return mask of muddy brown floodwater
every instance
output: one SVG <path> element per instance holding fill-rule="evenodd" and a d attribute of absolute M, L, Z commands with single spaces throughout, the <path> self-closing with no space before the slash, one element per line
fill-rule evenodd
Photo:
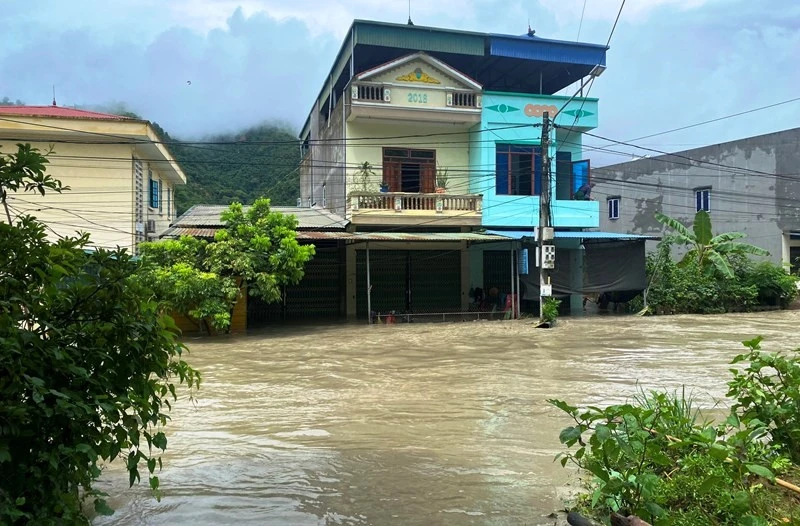
<path fill-rule="evenodd" d="M 552 460 L 559 451 L 558 433 L 569 421 L 544 401 L 554 396 L 576 404 L 607 404 L 623 401 L 635 392 L 637 382 L 646 388 L 678 388 L 683 385 L 701 395 L 708 409 L 724 396 L 729 359 L 743 349 L 739 342 L 763 334 L 767 350 L 783 350 L 800 346 L 796 334 L 800 312 L 782 312 L 747 315 L 642 318 L 630 317 L 566 319 L 554 330 L 538 330 L 524 322 L 499 322 L 286 328 L 240 337 L 189 340 L 189 362 L 205 376 L 195 405 L 184 398 L 176 405 L 169 428 L 169 446 L 160 478 L 165 497 L 157 503 L 143 485 L 129 489 L 123 463 L 113 463 L 104 473 L 99 486 L 111 495 L 110 504 L 118 510 L 113 517 L 95 519 L 95 525 L 120 524 L 431 525 L 527 525 L 553 524 L 544 517 L 561 506 L 576 476 Z"/>

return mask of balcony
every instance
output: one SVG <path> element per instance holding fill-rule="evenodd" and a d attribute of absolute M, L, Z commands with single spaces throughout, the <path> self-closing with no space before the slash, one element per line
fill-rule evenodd
<path fill-rule="evenodd" d="M 429 226 L 433 227 L 444 226 L 477 226 L 481 225 L 482 196 L 473 194 L 458 195 L 454 194 L 431 194 L 396 192 L 353 192 L 350 196 L 350 220 L 355 225 L 366 225 Z"/>
<path fill-rule="evenodd" d="M 351 122 L 357 119 L 373 119 L 419 121 L 460 125 L 473 125 L 480 122 L 482 102 L 482 94 L 478 91 L 467 89 L 446 89 L 415 86 L 411 87 L 369 82 L 358 82 L 352 84 L 349 91 L 349 103 L 347 107 L 347 120 Z"/>

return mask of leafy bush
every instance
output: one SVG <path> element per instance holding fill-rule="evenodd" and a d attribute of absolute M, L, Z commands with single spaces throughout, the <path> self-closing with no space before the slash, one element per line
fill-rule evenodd
<path fill-rule="evenodd" d="M 99 513 L 112 513 L 99 492 L 92 486 L 100 474 L 100 464 L 120 458 L 126 463 L 131 485 L 140 479 L 140 469 L 146 469 L 151 489 L 158 494 L 159 482 L 155 469 L 161 466 L 160 452 L 168 447 L 164 428 L 177 385 L 199 386 L 200 376 L 181 358 L 185 347 L 177 339 L 177 330 L 172 319 L 161 314 L 162 306 L 154 300 L 152 290 L 134 276 L 140 266 L 126 251 L 89 250 L 88 235 L 49 242 L 44 225 L 28 215 L 12 222 L 6 200 L 9 190 L 63 191 L 59 183 L 44 175 L 46 159 L 28 145 L 19 145 L 19 155 L 0 156 L 0 197 L 10 222 L 0 222 L 0 400 L 0 524 L 87 524 L 82 505 L 87 499 Z"/>
<path fill-rule="evenodd" d="M 749 352 L 737 356 L 732 363 L 748 362 L 748 366 L 742 371 L 732 370 L 734 377 L 728 384 L 730 389 L 727 395 L 737 400 L 733 409 L 742 415 L 743 419 L 762 422 L 769 427 L 772 440 L 782 451 L 796 463 L 800 464 L 800 352 L 794 351 L 791 356 L 772 353 L 765 353 L 760 350 L 761 337 L 745 343 Z"/>
<path fill-rule="evenodd" d="M 721 313 L 733 311 L 749 311 L 761 305 L 775 305 L 786 308 L 797 295 L 796 282 L 797 278 L 788 274 L 780 267 L 768 262 L 755 264 L 744 255 L 736 254 L 726 255 L 726 267 L 732 272 L 732 278 L 717 272 L 710 272 L 708 266 L 704 268 L 692 257 L 675 263 L 671 257 L 672 239 L 668 237 L 660 243 L 656 251 L 648 255 L 646 262 L 646 271 L 651 284 L 647 292 L 647 304 L 652 312 L 678 314 L 688 313 L 705 314 Z"/>
<path fill-rule="evenodd" d="M 544 300 L 543 310 L 542 308 L 544 322 L 553 323 L 557 318 L 559 314 L 559 308 L 562 301 L 552 297 L 549 297 Z"/>
<path fill-rule="evenodd" d="M 787 273 L 783 268 L 770 262 L 762 262 L 756 265 L 751 265 L 742 276 L 741 280 L 751 286 L 756 288 L 758 303 L 762 305 L 776 305 L 786 309 L 797 296 L 797 277 Z"/>
<path fill-rule="evenodd" d="M 735 372 L 729 395 L 735 398 L 730 414 L 724 422 L 717 424 L 699 419 L 693 400 L 684 393 L 640 392 L 631 403 L 580 409 L 558 399 L 548 402 L 566 412 L 575 422 L 560 433 L 560 441 L 572 449 L 559 455 L 562 465 L 572 463 L 593 476 L 578 506 L 601 520 L 613 512 L 642 517 L 653 523 L 692 526 L 699 524 L 732 524 L 761 525 L 798 520 L 795 501 L 764 481 L 775 481 L 775 474 L 785 472 L 797 458 L 800 433 L 800 358 L 761 353 L 758 339 L 744 343 L 750 351 L 736 358 L 734 363 L 750 359 L 751 365 L 743 372 Z M 765 375 L 771 367 L 775 374 Z"/>

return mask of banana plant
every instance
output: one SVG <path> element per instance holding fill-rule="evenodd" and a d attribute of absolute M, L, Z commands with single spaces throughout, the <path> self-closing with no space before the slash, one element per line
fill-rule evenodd
<path fill-rule="evenodd" d="M 734 272 L 729 262 L 728 256 L 741 255 L 770 256 L 769 252 L 757 246 L 737 241 L 746 237 L 746 234 L 739 232 L 724 233 L 713 236 L 711 219 L 708 212 L 701 210 L 696 213 L 691 230 L 679 221 L 659 212 L 655 216 L 656 220 L 672 230 L 672 235 L 677 243 L 691 247 L 680 263 L 685 264 L 691 261 L 695 261 L 699 267 L 708 271 L 718 270 L 722 275 L 728 278 L 734 277 Z"/>

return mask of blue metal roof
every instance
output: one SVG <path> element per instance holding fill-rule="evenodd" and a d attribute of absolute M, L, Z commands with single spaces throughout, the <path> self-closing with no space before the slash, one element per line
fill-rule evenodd
<path fill-rule="evenodd" d="M 554 235 L 556 239 L 585 239 L 608 240 L 656 240 L 661 239 L 657 236 L 651 236 L 632 234 L 610 232 L 588 231 L 555 231 Z M 512 239 L 535 238 L 536 234 L 531 230 L 516 231 L 494 230 L 486 230 L 487 234 L 502 236 Z"/>
<path fill-rule="evenodd" d="M 488 39 L 488 51 L 490 55 L 495 56 L 554 63 L 571 64 L 576 64 L 588 66 L 606 65 L 606 46 L 551 40 L 525 36 L 521 37 L 504 35 L 491 35 Z"/>

